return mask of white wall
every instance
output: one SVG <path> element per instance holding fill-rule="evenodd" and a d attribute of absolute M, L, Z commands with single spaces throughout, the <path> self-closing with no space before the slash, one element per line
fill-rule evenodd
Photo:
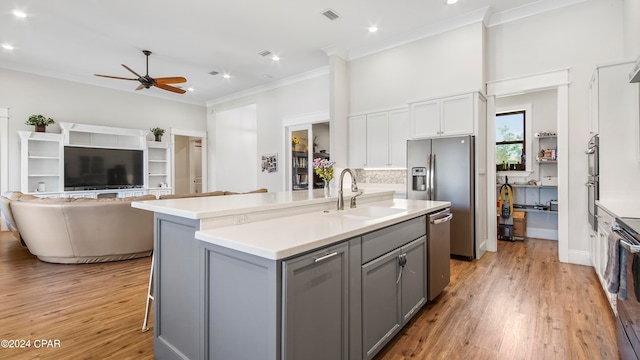
<path fill-rule="evenodd" d="M 228 110 L 217 113 L 215 125 L 215 165 L 213 189 L 223 191 L 245 192 L 257 189 L 258 160 L 257 153 L 257 141 L 258 135 L 257 130 L 256 107 L 254 103 L 243 107 Z"/>
<path fill-rule="evenodd" d="M 130 93 L 15 71 L 0 68 L 0 104 L 9 108 L 9 179 L 8 190 L 20 190 L 20 149 L 17 131 L 33 131 L 33 127 L 23 124 L 31 114 L 41 114 L 52 118 L 57 122 L 68 122 L 139 129 L 145 130 L 156 126 L 167 129 L 178 124 L 181 129 L 206 130 L 206 107 L 151 97 L 141 93 Z M 55 124 L 48 127 L 48 132 L 60 132 L 59 127 Z M 142 91 L 162 91 L 152 89 Z M 149 140 L 154 138 L 150 135 Z"/>
<path fill-rule="evenodd" d="M 350 82 L 350 113 L 370 112 L 379 109 L 405 105 L 409 102 L 463 92 L 484 90 L 483 26 L 481 22 L 469 25 L 372 55 L 349 62 Z"/>
<path fill-rule="evenodd" d="M 625 57 L 632 58 L 634 59 L 640 57 L 640 20 L 640 1 L 636 0 L 624 0 L 624 30 L 625 38 L 624 36 Z"/>
<path fill-rule="evenodd" d="M 569 154 L 559 154 L 569 158 L 569 227 L 570 231 L 569 251 L 584 252 L 589 250 L 587 228 L 587 194 L 585 185 L 587 174 L 587 160 L 584 154 L 585 146 L 589 138 L 588 113 L 589 106 L 588 88 L 591 75 L 597 64 L 623 58 L 623 1 L 597 0 L 589 0 L 571 6 L 488 28 L 487 33 L 487 71 L 488 81 L 504 79 L 534 74 L 566 68 L 570 68 L 569 103 Z"/>
<path fill-rule="evenodd" d="M 210 132 L 216 132 L 217 116 L 222 112 L 252 104 L 256 105 L 257 135 L 257 148 L 253 155 L 256 161 L 264 154 L 278 154 L 278 171 L 273 173 L 263 172 L 258 172 L 256 176 L 256 188 L 266 188 L 271 192 L 284 190 L 284 168 L 286 164 L 284 150 L 284 132 L 281 120 L 301 115 L 328 112 L 329 106 L 329 92 L 328 75 L 324 75 L 309 79 L 223 103 L 208 106 L 208 128 Z M 210 159 L 209 164 L 210 179 L 214 179 L 218 170 L 217 159 Z M 227 190 L 210 183 L 210 190 Z M 210 146 L 215 147 L 210 136 Z M 246 166 L 240 163 L 235 166 Z"/>

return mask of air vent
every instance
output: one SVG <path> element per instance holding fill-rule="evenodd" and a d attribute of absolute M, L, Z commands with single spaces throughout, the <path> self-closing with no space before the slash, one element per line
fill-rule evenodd
<path fill-rule="evenodd" d="M 219 74 L 219 72 L 214 70 L 214 71 L 209 72 L 210 75 L 214 76 Z"/>
<path fill-rule="evenodd" d="M 264 57 L 271 55 L 272 53 L 270 51 L 266 50 L 262 51 L 257 54 Z"/>
<path fill-rule="evenodd" d="M 330 20 L 332 20 L 332 21 L 338 18 L 339 18 L 339 16 L 335 11 L 331 9 L 327 9 L 327 10 L 322 13 L 322 14 Z"/>

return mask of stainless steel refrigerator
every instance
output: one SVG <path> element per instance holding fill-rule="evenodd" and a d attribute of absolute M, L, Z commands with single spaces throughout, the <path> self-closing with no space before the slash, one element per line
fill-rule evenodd
<path fill-rule="evenodd" d="M 475 138 L 471 136 L 412 140 L 407 141 L 407 199 L 414 199 L 446 201 L 451 202 L 451 212 L 453 216 L 450 226 L 450 251 L 452 256 L 472 260 L 475 256 Z"/>

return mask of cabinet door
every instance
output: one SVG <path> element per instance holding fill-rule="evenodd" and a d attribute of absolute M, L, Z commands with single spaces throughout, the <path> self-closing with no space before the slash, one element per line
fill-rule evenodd
<path fill-rule="evenodd" d="M 370 359 L 400 330 L 402 323 L 402 318 L 400 312 L 400 292 L 401 282 L 399 278 L 399 257 L 402 253 L 400 248 L 367 263 L 362 266 L 362 333 L 364 358 Z"/>
<path fill-rule="evenodd" d="M 474 113 L 473 98 L 474 94 L 465 94 L 467 95 L 456 96 L 442 99 L 441 110 L 442 108 L 442 123 L 440 135 L 460 135 L 473 134 L 474 130 Z"/>
<path fill-rule="evenodd" d="M 426 286 L 427 282 L 426 278 L 427 274 L 426 261 L 426 236 L 424 236 L 402 247 L 400 257 L 404 257 L 404 261 L 400 262 L 401 266 L 401 297 L 403 325 L 407 323 L 412 317 L 426 302 L 427 291 Z"/>
<path fill-rule="evenodd" d="M 349 118 L 348 125 L 348 159 L 349 167 L 356 168 L 362 168 L 367 165 L 366 150 L 367 127 L 365 114 L 360 116 L 354 116 Z"/>
<path fill-rule="evenodd" d="M 389 113 L 389 159 L 392 167 L 400 167 L 404 168 L 407 164 L 406 159 L 407 154 L 406 143 L 410 136 L 410 123 L 407 109 L 393 111 Z"/>
<path fill-rule="evenodd" d="M 599 131 L 598 103 L 599 99 L 598 94 L 598 71 L 596 70 L 593 75 L 590 82 L 589 89 L 589 116 L 590 134 L 597 134 Z"/>
<path fill-rule="evenodd" d="M 432 137 L 440 135 L 440 100 L 431 100 L 429 101 L 419 102 L 411 105 L 411 117 L 413 137 L 418 138 Z"/>
<path fill-rule="evenodd" d="M 383 113 L 368 114 L 366 122 L 366 148 L 367 160 L 366 162 L 368 167 L 386 167 L 390 165 L 389 156 L 389 119 L 388 112 L 381 112 Z"/>
<path fill-rule="evenodd" d="M 348 359 L 348 242 L 283 262 L 283 299 L 282 303 L 283 315 L 283 359 Z"/>

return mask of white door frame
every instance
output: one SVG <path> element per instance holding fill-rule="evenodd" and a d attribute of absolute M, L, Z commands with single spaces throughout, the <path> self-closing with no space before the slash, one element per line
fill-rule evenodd
<path fill-rule="evenodd" d="M 568 92 L 569 80 L 569 68 L 560 70 L 508 79 L 487 82 L 487 164 L 495 163 L 495 98 L 500 97 L 535 92 L 545 90 L 557 90 L 557 145 L 562 154 L 568 155 L 560 157 L 557 162 L 558 172 L 558 200 L 559 204 L 558 219 L 558 254 L 560 262 L 569 262 L 569 252 L 568 248 L 569 236 L 568 229 L 569 225 L 568 216 L 569 200 L 568 193 L 569 181 L 568 176 L 569 172 L 568 157 L 569 152 L 569 96 Z M 488 216 L 488 230 L 487 251 L 497 251 L 496 216 Z M 496 166 L 487 166 L 487 199 L 496 199 Z M 494 201 L 488 201 L 487 214 L 494 214 L 496 210 Z"/>
<path fill-rule="evenodd" d="M 9 129 L 8 123 L 9 117 L 9 107 L 0 107 L 0 165 L 1 163 L 0 172 L 0 194 L 3 194 L 8 191 L 9 167 L 8 160 L 9 162 L 9 137 L 8 133 Z M 2 220 L 0 222 L 0 229 L 3 231 L 9 230 L 8 229 L 4 220 L 1 216 Z"/>
<path fill-rule="evenodd" d="M 175 163 L 174 165 L 175 153 L 174 155 L 175 150 L 174 146 L 175 142 L 175 136 L 183 136 L 199 138 L 201 139 L 202 147 L 201 168 L 202 166 L 202 192 L 204 193 L 208 191 L 207 187 L 208 181 L 207 152 L 207 131 L 190 130 L 174 128 L 170 128 L 171 142 L 171 154 L 172 158 L 171 165 L 171 183 L 175 188 Z"/>

